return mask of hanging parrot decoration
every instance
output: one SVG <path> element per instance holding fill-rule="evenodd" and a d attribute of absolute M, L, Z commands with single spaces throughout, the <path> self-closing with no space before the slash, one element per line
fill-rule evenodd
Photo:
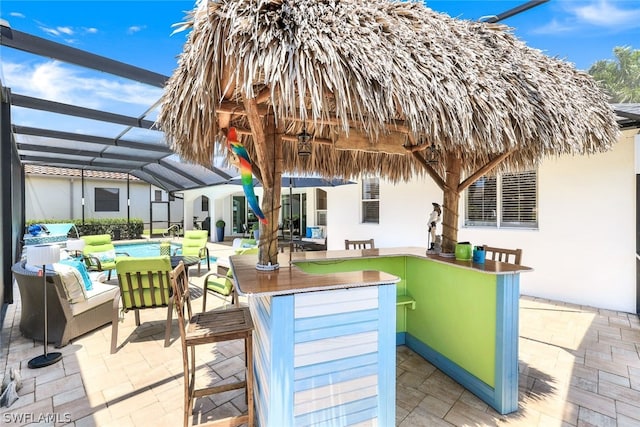
<path fill-rule="evenodd" d="M 232 163 L 240 170 L 242 186 L 250 208 L 258 218 L 261 223 L 266 224 L 267 222 L 265 216 L 261 210 L 254 190 L 253 184 L 252 165 L 245 147 L 239 142 L 235 128 L 231 127 L 228 132 L 227 137 L 227 145 L 232 154 Z"/>

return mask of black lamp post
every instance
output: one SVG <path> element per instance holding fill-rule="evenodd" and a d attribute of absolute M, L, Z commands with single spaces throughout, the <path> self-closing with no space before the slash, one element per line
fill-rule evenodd
<path fill-rule="evenodd" d="M 42 266 L 42 271 L 43 289 L 44 295 L 43 299 L 44 321 L 44 350 L 43 354 L 28 361 L 28 368 L 39 368 L 51 365 L 61 360 L 63 355 L 59 352 L 54 352 L 48 353 L 47 349 L 48 345 L 48 339 L 47 286 L 46 273 L 45 269 L 47 264 L 52 264 L 60 261 L 60 247 L 56 245 L 36 245 L 27 248 L 26 263 L 35 266 Z"/>

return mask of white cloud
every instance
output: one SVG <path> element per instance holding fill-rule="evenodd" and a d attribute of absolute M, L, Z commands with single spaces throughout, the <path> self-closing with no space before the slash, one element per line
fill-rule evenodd
<path fill-rule="evenodd" d="M 564 34 L 562 33 L 593 31 L 593 27 L 604 28 L 612 32 L 628 30 L 634 28 L 640 28 L 640 2 L 620 0 L 558 0 L 550 10 L 554 16 L 549 22 L 531 31 L 534 34 Z"/>
<path fill-rule="evenodd" d="M 60 33 L 68 35 L 72 35 L 74 34 L 74 30 L 70 27 L 57 27 L 57 29 Z"/>
<path fill-rule="evenodd" d="M 98 33 L 98 29 L 93 27 L 88 27 L 90 28 L 86 28 L 82 29 L 87 33 L 90 34 L 94 34 Z"/>
<path fill-rule="evenodd" d="M 56 37 L 60 35 L 60 33 L 57 29 L 41 26 L 40 25 L 40 29 L 44 32 L 48 34 Z"/>
<path fill-rule="evenodd" d="M 10 12 L 9 15 L 13 17 L 21 18 L 25 18 L 25 15 L 19 12 Z"/>
<path fill-rule="evenodd" d="M 145 26 L 130 26 L 127 31 L 128 34 L 133 34 L 143 30 L 147 27 Z"/>
<path fill-rule="evenodd" d="M 603 27 L 614 29 L 619 28 L 629 28 L 640 27 L 640 4 L 637 2 L 629 2 L 606 0 L 596 0 L 582 3 L 574 2 L 566 2 L 565 5 L 569 13 L 574 15 L 578 22 Z"/>
<path fill-rule="evenodd" d="M 163 90 L 135 82 L 115 78 L 111 79 L 91 76 L 91 72 L 74 69 L 64 65 L 58 61 L 49 61 L 36 64 L 22 64 L 4 61 L 2 65 L 5 85 L 11 88 L 12 92 L 21 94 L 90 108 L 116 112 L 126 115 L 150 106 L 158 100 Z M 132 111 L 123 111 L 127 109 Z"/>
<path fill-rule="evenodd" d="M 567 22 L 562 22 L 554 18 L 548 23 L 531 31 L 534 34 L 550 34 L 567 33 L 572 31 L 575 29 L 575 25 L 573 25 Z"/>

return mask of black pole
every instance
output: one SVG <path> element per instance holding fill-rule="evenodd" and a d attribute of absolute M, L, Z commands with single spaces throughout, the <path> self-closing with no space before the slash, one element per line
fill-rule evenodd
<path fill-rule="evenodd" d="M 130 223 L 130 176 L 131 175 L 127 174 L 127 223 L 128 227 Z"/>
<path fill-rule="evenodd" d="M 292 178 L 290 175 L 289 180 L 289 193 L 290 197 L 289 202 L 289 218 L 290 238 L 291 242 L 293 242 L 293 194 L 292 189 L 293 187 Z"/>
<path fill-rule="evenodd" d="M 12 292 L 13 284 L 11 269 L 14 257 L 12 248 L 16 246 L 14 239 L 16 238 L 14 221 L 16 208 L 13 204 L 19 201 L 12 201 L 12 190 L 16 187 L 13 181 L 15 168 L 21 167 L 12 154 L 13 146 L 11 130 L 11 106 L 10 102 L 11 90 L 0 85 L 0 159 L 2 166 L 0 170 L 0 222 L 3 232 L 0 241 L 0 286 L 4 286 L 0 293 L 0 308 L 3 302 L 13 302 L 13 296 Z M 22 219 L 24 220 L 24 205 L 22 205 Z M 24 221 L 22 221 L 21 228 L 22 233 L 24 228 Z M 22 192 L 24 198 L 24 185 Z M 0 320 L 2 315 L 0 310 Z"/>
<path fill-rule="evenodd" d="M 81 194 L 82 214 L 82 224 L 84 227 L 85 223 L 85 188 L 84 173 L 84 169 L 81 169 Z"/>
<path fill-rule="evenodd" d="M 549 1 L 550 0 L 533 0 L 526 3 L 511 9 L 507 11 L 497 15 L 493 15 L 482 22 L 495 23 L 511 17 L 515 15 L 523 12 L 540 5 Z"/>
<path fill-rule="evenodd" d="M 153 237 L 153 207 L 152 190 L 152 186 L 153 185 L 149 184 L 149 211 L 150 225 L 150 229 L 149 238 Z"/>

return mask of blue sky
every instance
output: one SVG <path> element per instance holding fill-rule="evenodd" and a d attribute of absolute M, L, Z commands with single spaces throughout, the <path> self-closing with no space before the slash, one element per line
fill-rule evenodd
<path fill-rule="evenodd" d="M 0 17 L 15 29 L 167 75 L 171 74 L 176 65 L 176 59 L 185 41 L 186 33 L 171 34 L 173 30 L 172 24 L 179 23 L 194 6 L 194 1 L 160 0 L 150 1 L 19 1 L 3 0 L 0 4 Z M 580 69 L 587 69 L 595 60 L 612 58 L 612 51 L 615 46 L 629 46 L 640 50 L 640 0 L 550 0 L 550 1 L 502 22 L 514 29 L 515 34 L 530 46 L 573 63 Z M 124 80 L 113 79 L 105 75 L 2 47 L 0 69 L 2 83 L 18 93 L 106 110 L 115 97 L 131 106 L 131 111 L 123 111 L 120 104 L 118 113 L 137 115 L 159 99 L 160 89 L 151 88 Z M 485 0 L 440 1 L 435 0 L 426 2 L 433 9 L 459 18 L 475 20 L 506 11 L 527 1 Z M 21 112 L 16 111 L 13 118 L 23 119 Z M 39 120 L 34 115 L 25 124 Z M 76 122 L 74 131 L 81 130 Z"/>
<path fill-rule="evenodd" d="M 169 75 L 175 65 L 175 57 L 181 50 L 185 37 L 184 33 L 171 36 L 172 24 L 182 21 L 186 11 L 193 8 L 194 1 L 160 0 L 150 1 L 62 1 L 3 0 L 0 4 L 0 16 L 18 30 L 72 45 L 76 47 Z M 575 64 L 578 69 L 587 69 L 595 60 L 611 58 L 613 46 L 628 45 L 640 50 L 640 0 L 551 0 L 550 1 L 506 20 L 502 22 L 513 27 L 516 35 L 530 46 L 541 49 L 551 56 L 557 56 Z M 464 0 L 452 1 L 433 0 L 426 3 L 433 9 L 459 18 L 476 20 L 486 16 L 500 13 L 526 2 L 501 0 Z"/>

